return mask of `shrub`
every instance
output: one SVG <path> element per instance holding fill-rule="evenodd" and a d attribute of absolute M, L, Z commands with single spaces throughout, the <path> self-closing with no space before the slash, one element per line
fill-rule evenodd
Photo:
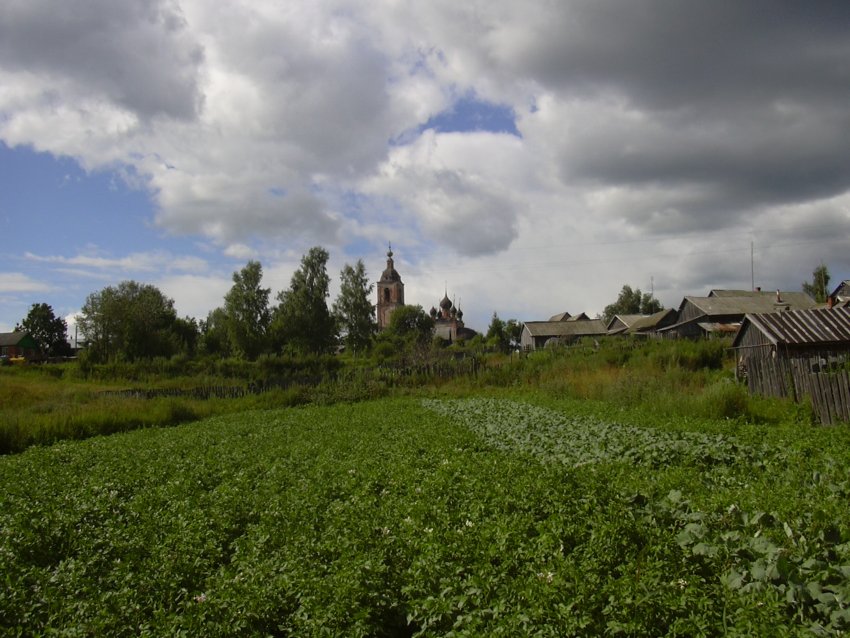
<path fill-rule="evenodd" d="M 725 378 L 707 387 L 697 400 L 697 410 L 700 415 L 708 418 L 727 419 L 747 418 L 750 416 L 748 392 L 744 386 L 737 383 L 731 379 Z"/>

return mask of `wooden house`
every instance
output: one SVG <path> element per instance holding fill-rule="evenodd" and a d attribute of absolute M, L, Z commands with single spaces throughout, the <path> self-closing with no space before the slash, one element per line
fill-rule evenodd
<path fill-rule="evenodd" d="M 583 311 L 577 315 L 572 315 L 568 312 L 563 312 L 557 314 L 550 317 L 548 321 L 550 322 L 571 321 L 569 322 L 582 321 L 586 321 L 591 319 Z"/>
<path fill-rule="evenodd" d="M 686 296 L 680 304 L 676 323 L 658 331 L 666 337 L 707 337 L 719 335 L 734 335 L 744 318 L 748 314 L 811 309 L 818 305 L 808 294 L 801 292 L 776 292 L 724 290 L 712 290 L 707 297 Z"/>
<path fill-rule="evenodd" d="M 521 334 L 521 346 L 523 350 L 530 351 L 557 344 L 562 345 L 567 345 L 583 337 L 595 337 L 607 335 L 606 326 L 602 320 L 595 320 L 587 319 L 574 321 L 533 321 L 525 323 Z"/>
<path fill-rule="evenodd" d="M 608 334 L 611 335 L 623 334 L 637 322 L 647 317 L 647 315 L 639 314 L 618 314 L 611 318 L 606 327 Z"/>
<path fill-rule="evenodd" d="M 736 353 L 738 375 L 745 377 L 751 393 L 765 396 L 788 397 L 799 400 L 806 396 L 810 397 L 813 407 L 823 422 L 850 421 L 850 308 L 838 307 L 830 309 L 789 310 L 783 312 L 747 314 L 733 342 Z"/>
<path fill-rule="evenodd" d="M 18 358 L 33 359 L 38 357 L 40 353 L 38 344 L 29 333 L 18 331 L 9 333 L 0 333 L 0 357 L 7 359 Z"/>
<path fill-rule="evenodd" d="M 844 305 L 850 303 L 850 280 L 843 280 L 833 291 L 830 296 L 837 305 Z"/>
<path fill-rule="evenodd" d="M 626 329 L 626 334 L 638 337 L 654 337 L 658 336 L 658 331 L 676 323 L 678 317 L 678 313 L 676 309 L 670 308 L 643 317 L 635 321 Z"/>

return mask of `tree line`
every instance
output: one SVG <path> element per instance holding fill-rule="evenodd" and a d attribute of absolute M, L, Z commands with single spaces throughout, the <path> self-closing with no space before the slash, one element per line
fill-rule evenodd
<path fill-rule="evenodd" d="M 327 272 L 328 252 L 322 247 L 312 247 L 302 258 L 300 266 L 292 276 L 289 288 L 278 293 L 274 304 L 271 300 L 271 289 L 262 286 L 263 269 L 259 261 L 250 261 L 232 276 L 232 284 L 221 305 L 210 312 L 204 320 L 177 317 L 173 301 L 152 285 L 129 281 L 105 288 L 88 296 L 79 316 L 78 325 L 86 341 L 87 356 L 94 362 L 103 362 L 117 359 L 134 360 L 157 357 L 209 355 L 253 360 L 263 354 L 323 354 L 333 351 L 339 342 L 356 351 L 371 340 L 375 332 L 374 310 L 369 298 L 374 285 L 368 282 L 364 265 L 360 260 L 353 266 L 346 264 L 341 273 L 341 286 L 339 296 L 332 306 L 328 305 L 330 277 Z"/>
<path fill-rule="evenodd" d="M 289 288 L 281 291 L 272 300 L 271 289 L 262 286 L 263 269 L 259 261 L 250 261 L 232 276 L 232 285 L 220 305 L 202 319 L 178 316 L 173 301 L 155 286 L 130 280 L 106 287 L 87 296 L 77 320 L 77 326 L 85 346 L 85 356 L 90 362 L 131 361 L 176 355 L 230 357 L 253 360 L 263 355 L 321 355 L 336 351 L 341 346 L 355 355 L 373 352 L 380 361 L 425 352 L 434 346 L 432 318 L 418 305 L 399 308 L 393 314 L 387 330 L 378 333 L 372 296 L 374 284 L 370 282 L 362 260 L 344 266 L 340 273 L 340 291 L 333 303 L 329 305 L 328 251 L 318 246 L 309 250 L 292 276 Z M 26 318 L 15 329 L 30 333 L 47 356 L 64 356 L 71 353 L 65 320 L 56 316 L 49 304 L 39 303 L 32 306 Z M 518 342 L 521 325 L 517 320 L 502 322 L 495 313 L 486 340 L 492 348 L 505 351 Z"/>
<path fill-rule="evenodd" d="M 355 355 L 370 352 L 380 361 L 416 354 L 447 345 L 433 336 L 434 320 L 418 305 L 400 307 L 392 314 L 388 328 L 378 333 L 372 299 L 374 284 L 370 283 L 362 260 L 344 266 L 340 274 L 340 292 L 329 307 L 328 251 L 318 246 L 309 250 L 292 276 L 289 288 L 276 294 L 276 304 L 270 304 L 271 289 L 261 286 L 263 271 L 259 261 L 250 261 L 232 276 L 232 284 L 221 305 L 201 320 L 178 316 L 173 301 L 153 285 L 128 280 L 88 295 L 76 322 L 86 344 L 86 356 L 92 363 L 176 356 L 219 356 L 254 360 L 262 355 L 320 355 L 335 351 L 340 345 Z M 45 356 L 57 357 L 71 354 L 66 323 L 47 303 L 36 303 L 14 330 L 27 332 L 38 342 Z M 516 319 L 502 320 L 495 311 L 486 333 L 472 339 L 470 347 L 508 353 L 519 345 L 523 324 Z M 664 308 L 654 296 L 624 284 L 615 302 L 606 306 L 601 317 L 607 321 L 617 314 L 650 314 Z M 812 272 L 812 282 L 803 282 L 803 290 L 822 302 L 827 297 L 830 274 L 823 264 Z"/>

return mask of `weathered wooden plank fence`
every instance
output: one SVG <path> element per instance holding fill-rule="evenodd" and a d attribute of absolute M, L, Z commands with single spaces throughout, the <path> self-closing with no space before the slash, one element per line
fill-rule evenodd
<path fill-rule="evenodd" d="M 100 396 L 124 398 L 150 399 L 165 398 L 187 398 L 205 400 L 216 398 L 225 399 L 233 399 L 296 386 L 315 387 L 321 384 L 342 385 L 349 383 L 379 382 L 391 386 L 417 385 L 438 380 L 448 380 L 456 377 L 477 375 L 479 370 L 479 361 L 473 357 L 458 361 L 432 362 L 403 366 L 382 366 L 371 368 L 356 368 L 324 376 L 302 376 L 280 380 L 263 381 L 244 385 L 215 385 L 190 388 L 135 388 L 101 391 Z"/>
<path fill-rule="evenodd" d="M 823 424 L 834 424 L 840 422 L 850 422 L 850 371 L 847 367 L 846 354 L 822 354 L 792 358 L 776 357 L 750 358 L 748 362 L 747 381 L 750 392 L 761 396 L 789 397 L 798 402 L 808 397 L 815 413 Z"/>

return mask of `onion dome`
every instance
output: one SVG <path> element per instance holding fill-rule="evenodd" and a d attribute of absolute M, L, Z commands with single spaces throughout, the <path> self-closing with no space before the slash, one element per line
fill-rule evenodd
<path fill-rule="evenodd" d="M 436 308 L 432 306 L 429 312 L 430 316 L 433 318 L 435 318 L 436 317 L 438 312 Z"/>
<path fill-rule="evenodd" d="M 463 311 L 459 309 L 457 311 L 457 317 L 458 319 L 462 319 L 463 317 Z"/>
<path fill-rule="evenodd" d="M 442 300 L 440 302 L 440 307 L 444 310 L 448 310 L 452 308 L 452 302 L 451 302 L 446 294 Z"/>

